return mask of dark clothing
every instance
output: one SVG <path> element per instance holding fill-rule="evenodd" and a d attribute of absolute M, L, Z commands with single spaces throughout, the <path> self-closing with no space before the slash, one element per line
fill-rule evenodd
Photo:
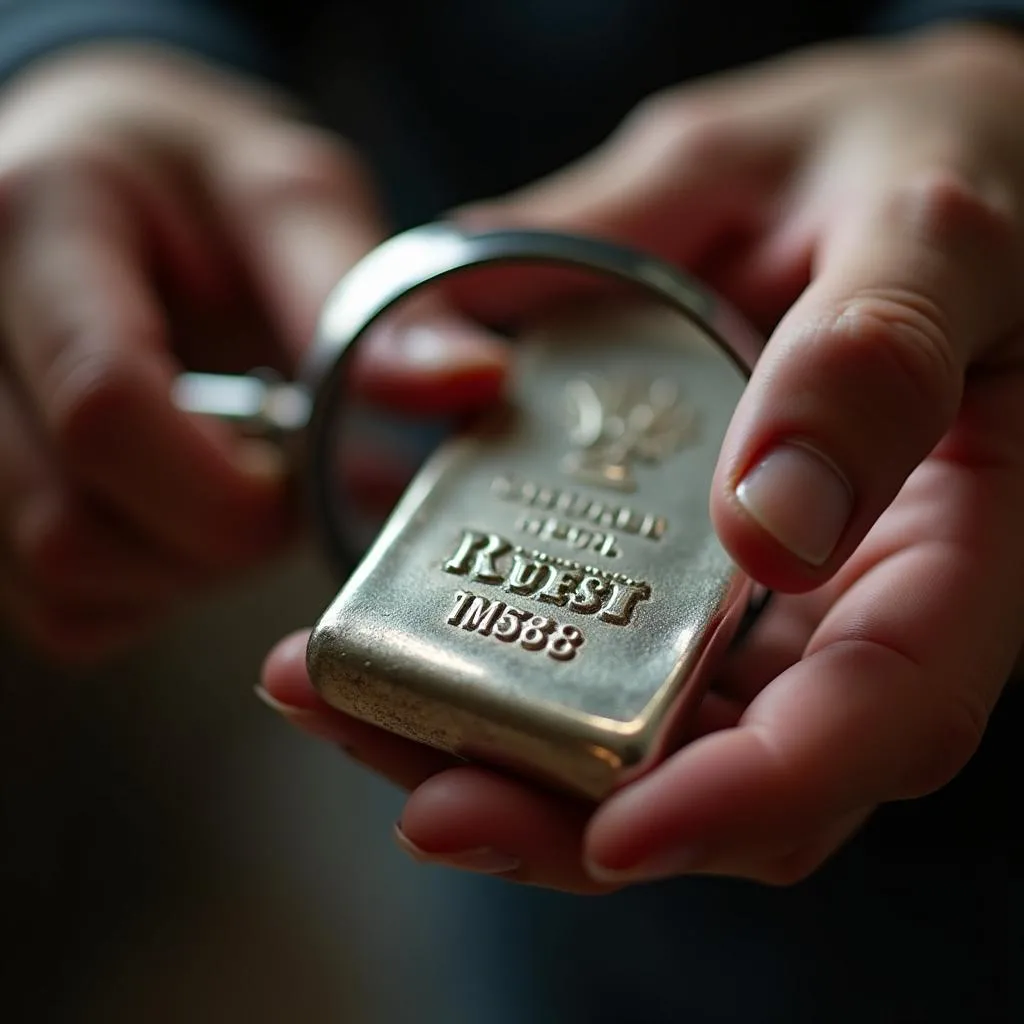
<path fill-rule="evenodd" d="M 765 58 L 807 43 L 879 31 L 897 31 L 948 18 L 1024 21 L 1024 0 L 624 0 L 381 0 L 366 4 L 348 0 L 78 0 L 9 0 L 0 3 L 0 80 L 35 57 L 76 41 L 104 38 L 148 40 L 180 47 L 226 64 L 272 77 L 307 96 L 331 73 L 350 86 L 344 99 L 361 113 L 343 126 L 378 164 L 386 186 L 396 186 L 411 158 L 417 169 L 415 181 L 403 180 L 397 224 L 426 219 L 454 203 L 502 192 L 564 164 L 599 143 L 634 104 L 653 91 L 695 76 Z M 336 118 L 337 101 L 324 118 Z"/>
<path fill-rule="evenodd" d="M 515 888 L 489 880 L 458 880 L 469 909 L 453 897 L 447 920 L 435 922 L 439 949 L 451 949 L 451 991 L 466 991 L 468 1024 L 523 1021 L 742 1024 L 1005 1024 L 1023 1020 L 1021 838 L 1012 820 L 1021 768 L 1021 692 L 1002 702 L 979 757 L 948 790 L 924 800 L 886 807 L 832 863 L 794 890 L 773 890 L 727 881 L 685 879 L 593 901 Z M 430 218 L 453 204 L 502 192 L 552 171 L 598 144 L 639 100 L 660 88 L 812 43 L 870 33 L 903 31 L 948 18 L 1024 23 L 1024 0 L 689 0 L 378 0 L 374 4 L 250 0 L 0 0 L 0 81 L 59 47 L 96 39 L 131 39 L 170 45 L 282 83 L 313 103 L 316 116 L 350 135 L 374 165 L 399 227 Z M 427 1007 L 416 1020 L 437 1019 Z"/>

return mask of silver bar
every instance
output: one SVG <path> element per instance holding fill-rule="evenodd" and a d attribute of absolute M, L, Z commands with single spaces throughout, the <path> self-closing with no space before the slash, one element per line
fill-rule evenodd
<path fill-rule="evenodd" d="M 468 759 L 505 767 L 577 795 L 597 800 L 656 763 L 684 737 L 720 656 L 738 629 L 751 595 L 751 584 L 718 542 L 708 509 L 710 483 L 725 431 L 747 375 L 702 328 L 661 303 L 622 314 L 597 309 L 521 338 L 507 409 L 459 438 L 446 442 L 421 471 L 369 552 L 318 623 L 310 640 L 308 661 L 312 682 L 327 702 L 353 716 Z"/>

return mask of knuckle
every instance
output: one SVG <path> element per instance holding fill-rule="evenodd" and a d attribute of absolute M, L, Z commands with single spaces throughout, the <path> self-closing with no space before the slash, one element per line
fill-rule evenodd
<path fill-rule="evenodd" d="M 255 135 L 235 152 L 231 176 L 246 200 L 265 204 L 284 205 L 312 200 L 352 200 L 353 196 L 369 198 L 372 194 L 371 178 L 363 161 L 354 148 L 326 131 L 304 126 L 290 125 Z"/>
<path fill-rule="evenodd" d="M 929 742 L 921 747 L 912 759 L 896 797 L 902 799 L 923 797 L 942 788 L 952 781 L 972 758 L 980 745 L 987 726 L 989 710 L 980 696 L 972 692 L 957 691 L 934 703 Z"/>
<path fill-rule="evenodd" d="M 922 245 L 955 251 L 971 247 L 985 254 L 1006 257 L 1018 244 L 1018 228 L 1010 206 L 999 202 L 994 193 L 987 193 L 962 176 L 951 170 L 933 170 L 918 175 L 904 184 L 894 195 L 893 201 L 897 223 L 903 224 Z"/>
<path fill-rule="evenodd" d="M 796 886 L 811 876 L 821 864 L 822 858 L 816 854 L 812 855 L 802 851 L 785 858 L 759 865 L 750 877 L 766 885 L 777 888 L 788 888 Z"/>
<path fill-rule="evenodd" d="M 876 369 L 882 381 L 895 383 L 901 405 L 909 405 L 904 420 L 940 429 L 947 425 L 959 406 L 963 386 L 962 371 L 945 316 L 936 303 L 922 295 L 901 288 L 862 293 L 842 306 L 838 315 L 839 345 L 843 360 L 849 365 Z"/>
<path fill-rule="evenodd" d="M 950 81 L 965 82 L 987 87 L 995 94 L 1010 94 L 1021 87 L 1024 74 L 1016 39 L 1011 37 L 1001 38 L 989 32 L 984 32 L 979 36 L 966 36 L 959 34 L 953 46 L 947 45 L 937 48 L 927 48 L 920 54 L 926 67 L 933 68 Z"/>
<path fill-rule="evenodd" d="M 619 137 L 620 145 L 627 150 L 635 146 L 658 152 L 661 158 L 673 164 L 685 163 L 708 168 L 714 168 L 730 164 L 735 156 L 740 140 L 730 121 L 710 106 L 697 104 L 677 90 L 670 89 L 655 94 L 641 102 L 623 124 Z"/>
<path fill-rule="evenodd" d="M 36 211 L 40 197 L 52 194 L 55 187 L 66 192 L 69 182 L 78 178 L 81 172 L 79 159 L 64 155 L 49 154 L 4 167 L 0 174 L 0 231 L 6 242 Z"/>
<path fill-rule="evenodd" d="M 684 118 L 687 104 L 678 91 L 674 89 L 665 89 L 653 93 L 640 100 L 622 122 L 621 129 L 622 133 L 657 134 L 673 130 Z"/>
<path fill-rule="evenodd" d="M 678 159 L 700 167 L 708 172 L 731 165 L 737 153 L 739 139 L 729 123 L 702 114 L 691 114 L 680 123 L 673 141 L 673 152 Z"/>
<path fill-rule="evenodd" d="M 109 352 L 82 349 L 73 338 L 61 346 L 48 375 L 49 379 L 44 386 L 46 413 L 51 433 L 59 455 L 71 463 L 94 463 L 105 458 L 124 430 L 130 429 L 130 410 L 138 389 L 138 374 L 128 361 Z"/>
<path fill-rule="evenodd" d="M 0 166 L 0 242 L 7 244 L 38 225 L 59 220 L 64 227 L 90 215 L 96 209 L 96 201 L 129 194 L 138 173 L 131 160 L 121 149 L 107 140 L 99 140 L 89 144 L 75 142 Z"/>

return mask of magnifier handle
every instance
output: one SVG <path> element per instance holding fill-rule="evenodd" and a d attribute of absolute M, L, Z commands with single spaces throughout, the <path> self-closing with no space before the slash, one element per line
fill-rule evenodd
<path fill-rule="evenodd" d="M 306 387 L 297 383 L 285 381 L 269 371 L 258 370 L 244 375 L 197 373 L 182 373 L 175 382 L 172 398 L 182 411 L 213 417 L 230 424 L 243 434 L 279 442 L 300 431 L 307 425 L 312 408 L 312 399 Z"/>

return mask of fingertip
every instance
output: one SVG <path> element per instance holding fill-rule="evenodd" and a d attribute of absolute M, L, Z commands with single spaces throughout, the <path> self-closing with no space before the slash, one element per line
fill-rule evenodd
<path fill-rule="evenodd" d="M 493 821 L 495 804 L 500 815 L 508 810 L 507 799 L 515 800 L 515 794 L 508 782 L 483 769 L 473 766 L 455 768 L 427 779 L 411 796 L 402 815 L 400 826 L 405 836 L 418 846 L 430 849 L 461 848 L 468 843 L 477 843 Z"/>
<path fill-rule="evenodd" d="M 503 875 L 512 873 L 519 869 L 522 863 L 519 857 L 488 847 L 450 851 L 437 851 L 424 849 L 412 841 L 405 833 L 400 823 L 396 823 L 393 828 L 393 837 L 400 850 L 413 860 L 419 863 L 443 866 L 489 875 Z"/>
<path fill-rule="evenodd" d="M 553 825 L 560 831 L 572 819 L 567 815 L 563 822 L 552 821 L 552 797 L 530 788 L 518 780 L 507 778 L 485 768 L 469 765 L 456 767 L 425 780 L 410 796 L 400 822 L 403 833 L 420 848 L 435 851 L 451 851 L 484 847 L 499 848 L 522 856 L 532 850 L 536 861 L 538 846 L 550 841 Z"/>
<path fill-rule="evenodd" d="M 261 686 L 271 699 L 283 705 L 314 708 L 320 705 L 320 700 L 312 686 L 306 666 L 306 652 L 309 636 L 309 630 L 302 630 L 285 637 L 271 650 L 264 662 L 261 674 Z"/>
<path fill-rule="evenodd" d="M 469 410 L 487 405 L 500 397 L 510 366 L 509 346 L 482 327 L 454 314 L 432 315 L 414 318 L 404 317 L 397 324 L 386 323 L 374 330 L 355 365 L 359 389 L 371 400 L 420 414 Z"/>
<path fill-rule="evenodd" d="M 831 577 L 842 562 L 849 540 L 849 528 L 855 508 L 854 490 L 834 464 L 805 442 L 782 442 L 744 470 L 718 473 L 711 503 L 711 519 L 720 540 L 740 567 L 750 576 L 768 589 L 786 593 L 804 593 L 821 585 Z"/>
<path fill-rule="evenodd" d="M 483 768 L 468 766 L 438 773 L 418 787 L 407 802 L 400 824 L 403 833 L 420 851 L 429 851 L 430 858 L 451 864 L 451 856 L 465 852 L 492 851 L 517 859 L 521 866 L 506 875 L 517 882 L 580 894 L 605 894 L 616 887 L 589 877 L 583 869 L 581 851 L 584 826 L 594 808 Z"/>

